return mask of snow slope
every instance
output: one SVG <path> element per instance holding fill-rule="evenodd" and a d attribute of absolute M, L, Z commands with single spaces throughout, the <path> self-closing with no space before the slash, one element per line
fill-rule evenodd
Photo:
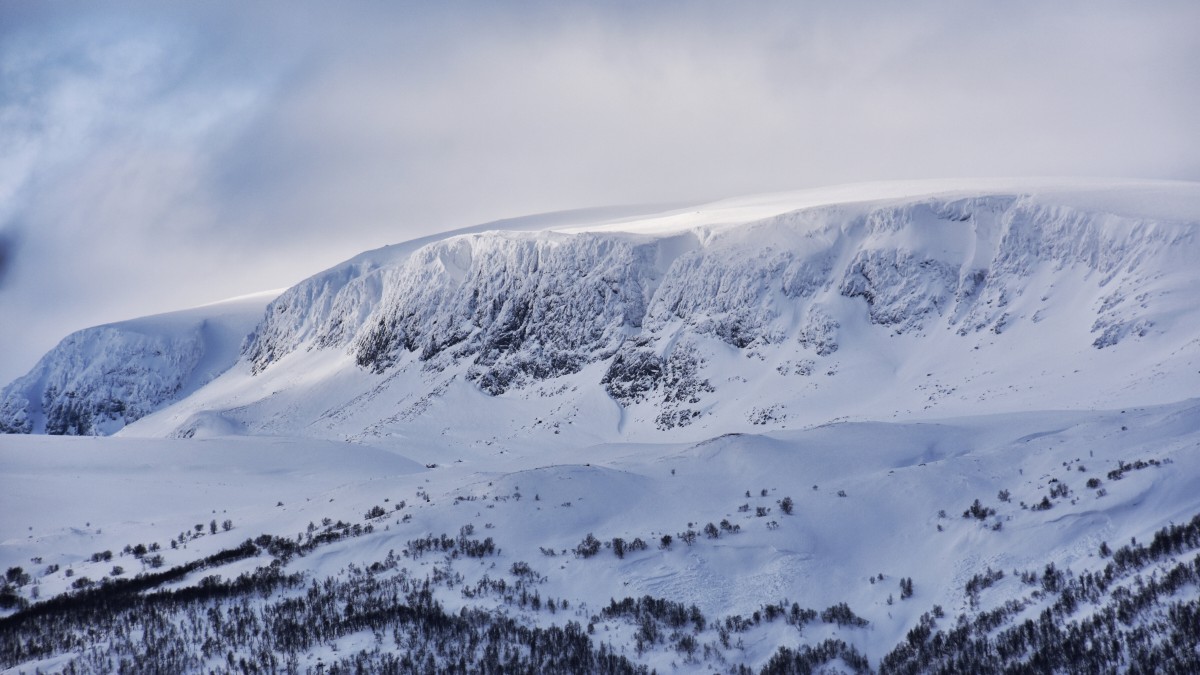
<path fill-rule="evenodd" d="M 1098 412 L 1047 412 L 981 416 L 914 423 L 837 423 L 807 430 L 724 436 L 700 443 L 616 444 L 564 448 L 554 457 L 508 454 L 423 467 L 398 453 L 361 444 L 278 438 L 178 439 L 15 437 L 0 450 L 5 469 L 0 497 L 0 566 L 23 566 L 34 577 L 19 592 L 47 598 L 105 580 L 156 569 L 146 561 L 161 554 L 164 569 L 216 554 L 264 532 L 303 542 L 330 531 L 346 535 L 282 562 L 282 569 L 311 581 L 346 583 L 393 553 L 400 564 L 372 573 L 371 579 L 430 579 L 438 600 L 453 614 L 464 606 L 501 611 L 529 626 L 595 623 L 594 640 L 660 671 L 724 671 L 735 664 L 762 667 L 778 649 L 841 639 L 877 666 L 927 614 L 942 609 L 941 631 L 1017 603 L 1017 620 L 1037 616 L 1061 598 L 1041 583 L 1049 564 L 1073 579 L 1108 566 L 1101 544 L 1116 549 L 1133 539 L 1148 543 L 1158 529 L 1200 514 L 1200 401 Z M 600 612 L 612 600 L 647 595 L 698 608 L 709 627 L 668 636 L 635 655 L 637 624 Z M 376 649 L 406 653 L 386 632 L 382 645 L 352 617 L 354 601 L 343 596 L 345 633 L 296 654 L 303 669 Z M 868 624 L 858 627 L 815 621 L 802 626 L 751 618 L 771 604 L 821 610 L 844 603 Z M 498 550 L 480 557 L 420 552 L 414 543 L 428 536 L 461 536 L 492 539 Z M 97 654 L 125 654 L 95 631 L 54 662 L 0 661 L 0 668 L 92 663 Z M 193 585 L 214 572 L 227 580 L 273 561 L 265 548 L 249 560 L 194 573 L 175 585 Z M 513 585 L 525 577 L 541 599 L 540 607 L 498 592 L 467 594 L 500 578 Z M 223 621 L 272 609 L 257 598 L 242 606 L 227 599 L 213 605 Z M 1185 548 L 1137 571 L 1148 579 L 1197 554 Z M 602 543 L 592 558 L 572 554 L 589 533 Z M 613 539 L 648 542 L 647 548 L 615 555 Z M 690 655 L 676 641 L 687 634 L 708 647 Z M 1063 623 L 1087 617 L 1098 606 L 1082 601 Z M 974 579 L 988 569 L 1004 575 L 981 588 Z M 224 667 L 224 647 L 204 663 L 205 669 Z M 1115 576 L 1114 586 L 1136 588 L 1132 572 Z M 964 515 L 977 499 L 987 511 L 983 519 Z M 744 621 L 723 647 L 720 628 Z M 140 544 L 152 548 L 147 556 L 122 551 Z M 911 579 L 913 595 L 902 598 L 901 579 Z M 1196 603 L 1195 585 L 1177 597 Z M 561 609 L 554 613 L 544 604 L 553 597 Z"/>
<path fill-rule="evenodd" d="M 69 335 L 26 374 L 0 391 L 0 432 L 84 435 L 107 435 L 174 401 L 186 397 L 221 374 L 238 360 L 240 344 L 262 316 L 264 306 L 280 292 L 273 291 L 242 297 L 191 309 L 88 328 Z"/>

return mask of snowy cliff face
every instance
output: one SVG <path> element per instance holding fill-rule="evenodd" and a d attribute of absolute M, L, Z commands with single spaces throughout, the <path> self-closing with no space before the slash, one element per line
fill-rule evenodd
<path fill-rule="evenodd" d="M 623 408 L 650 406 L 640 416 L 659 430 L 688 425 L 730 397 L 772 386 L 754 368 L 734 374 L 723 364 L 732 354 L 770 363 L 766 372 L 835 375 L 864 356 L 890 351 L 892 376 L 905 364 L 957 352 L 957 358 L 976 363 L 996 357 L 1004 367 L 1020 367 L 1020 353 L 1066 356 L 1061 364 L 1090 363 L 1088 353 L 1162 333 L 1190 357 L 1197 347 L 1162 322 L 1193 324 L 1197 308 L 1177 306 L 1200 291 L 1190 260 L 1200 259 L 1196 218 L 1142 217 L 1135 208 L 1107 209 L 1082 200 L 1011 193 L 893 199 L 795 209 L 757 220 L 657 230 L 632 223 L 623 229 L 534 233 L 491 232 L 443 239 L 387 263 L 339 267 L 289 290 L 271 306 L 244 353 L 259 374 L 292 352 L 341 349 L 364 371 L 383 376 L 390 387 L 401 377 L 430 384 L 410 397 L 438 398 L 456 376 L 492 396 L 541 390 L 540 383 L 562 378 L 571 387 L 599 387 Z M 745 414 L 756 423 L 769 421 L 797 395 L 785 391 Z M 921 383 L 922 396 L 934 402 L 960 387 L 961 382 Z M 1021 376 L 1011 372 L 977 394 L 981 401 Z M 1009 344 L 998 337 L 1020 328 L 1021 335 Z M 858 352 L 839 351 L 848 337 Z"/>
<path fill-rule="evenodd" d="M 465 360 L 473 364 L 467 376 L 491 395 L 525 383 L 578 372 L 586 364 L 610 358 L 628 333 L 639 330 L 674 241 L 585 234 L 577 235 L 481 235 L 452 240 L 423 249 L 387 279 L 387 289 L 379 306 L 350 344 L 358 364 L 382 373 L 395 363 L 403 351 L 416 354 L 434 368 Z"/>
<path fill-rule="evenodd" d="M 77 435 L 96 435 L 109 433 L 147 414 L 178 395 L 184 381 L 203 356 L 203 343 L 199 331 L 176 335 L 148 334 L 111 326 L 83 330 L 69 336 L 39 362 L 30 373 L 16 381 L 5 390 L 3 403 L 0 407 L 0 424 L 5 432 Z"/>
<path fill-rule="evenodd" d="M 55 435 L 107 435 L 187 395 L 231 367 L 238 359 L 238 345 L 260 318 L 263 307 L 273 293 L 195 309 L 85 329 L 68 336 L 41 359 L 29 373 L 8 385 L 0 394 L 0 433 L 43 433 Z"/>
<path fill-rule="evenodd" d="M 364 262 L 345 264 L 290 288 L 269 305 L 267 314 L 245 346 L 245 353 L 256 373 L 283 355 L 304 345 L 321 348 L 343 344 L 364 321 L 368 310 L 378 304 L 381 291 L 380 273 L 377 265 Z"/>
<path fill-rule="evenodd" d="M 728 203 L 557 231 L 474 231 L 371 251 L 290 288 L 270 304 L 242 350 L 245 367 L 134 428 L 148 435 L 192 435 L 202 427 L 354 439 L 422 433 L 460 435 L 465 443 L 490 443 L 496 430 L 516 444 L 531 433 L 576 431 L 593 440 L 685 429 L 694 436 L 851 417 L 873 418 L 1175 401 L 1200 388 L 1199 296 L 1200 192 L 1191 184 L 1106 185 L 1057 189 L 975 189 L 866 191 L 859 200 L 815 198 L 810 193 Z M 68 340 L 46 364 L 7 389 L 1 421 L 8 430 L 98 433 L 112 430 L 192 391 L 179 383 L 194 369 L 202 341 L 186 331 L 137 337 L 117 331 Z M 491 410 L 486 424 L 462 425 L 462 412 L 482 405 Z M 87 420 L 72 412 L 80 396 L 87 398 Z"/>

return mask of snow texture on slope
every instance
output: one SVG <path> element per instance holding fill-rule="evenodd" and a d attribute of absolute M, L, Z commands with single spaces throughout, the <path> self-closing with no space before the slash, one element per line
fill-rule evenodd
<path fill-rule="evenodd" d="M 1106 348 L 1159 331 L 1178 314 L 1172 300 L 1200 291 L 1189 261 L 1200 258 L 1195 232 L 1200 218 L 1192 185 L 1176 185 L 1166 217 L 1141 202 L 1154 199 L 1161 187 L 1127 186 L 1124 200 L 1062 190 L 940 195 L 844 203 L 789 210 L 783 198 L 772 215 L 748 222 L 657 227 L 653 219 L 572 232 L 490 232 L 445 238 L 388 261 L 341 266 L 292 288 L 273 304 L 245 350 L 255 372 L 260 374 L 289 353 L 315 349 L 344 349 L 362 369 L 385 376 L 414 363 L 426 374 L 457 370 L 487 394 L 498 395 L 580 372 L 594 363 L 606 366 L 586 386 L 599 385 L 624 407 L 653 397 L 660 428 L 684 424 L 700 414 L 702 395 L 713 390 L 697 341 L 713 340 L 747 354 L 775 350 L 798 362 L 832 355 L 841 347 L 843 326 L 865 322 L 865 332 L 923 338 L 945 329 L 964 339 L 1043 322 L 1054 308 L 1033 306 L 1066 293 L 1072 323 L 1086 322 L 1073 345 L 1058 337 L 1041 342 L 1046 349 Z"/>

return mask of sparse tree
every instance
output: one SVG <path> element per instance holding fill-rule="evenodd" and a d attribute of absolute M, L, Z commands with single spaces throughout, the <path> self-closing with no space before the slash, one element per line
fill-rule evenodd
<path fill-rule="evenodd" d="M 19 566 L 15 566 L 7 569 L 5 577 L 7 583 L 17 586 L 23 586 L 31 581 L 31 575 L 25 572 L 23 568 Z"/>
<path fill-rule="evenodd" d="M 995 510 L 989 507 L 983 506 L 979 500 L 975 499 L 970 507 L 963 512 L 963 518 L 974 518 L 982 521 L 995 514 Z"/>
<path fill-rule="evenodd" d="M 588 533 L 582 542 L 575 548 L 574 552 L 577 557 L 585 558 L 589 558 L 597 554 L 602 544 L 592 533 Z"/>
<path fill-rule="evenodd" d="M 620 559 L 623 559 L 626 551 L 626 544 L 624 540 L 618 536 L 612 539 L 611 545 L 615 555 Z"/>

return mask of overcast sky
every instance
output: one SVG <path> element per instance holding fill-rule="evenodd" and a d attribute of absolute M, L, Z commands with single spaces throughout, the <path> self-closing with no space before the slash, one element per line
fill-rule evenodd
<path fill-rule="evenodd" d="M 1200 2 L 605 2 L 72 3 L 0 1 L 0 384 L 20 374 L 65 334 L 77 328 L 288 285 L 367 248 L 499 218 L 587 206 L 697 200 L 878 179 L 1067 174 L 1200 180 Z"/>

